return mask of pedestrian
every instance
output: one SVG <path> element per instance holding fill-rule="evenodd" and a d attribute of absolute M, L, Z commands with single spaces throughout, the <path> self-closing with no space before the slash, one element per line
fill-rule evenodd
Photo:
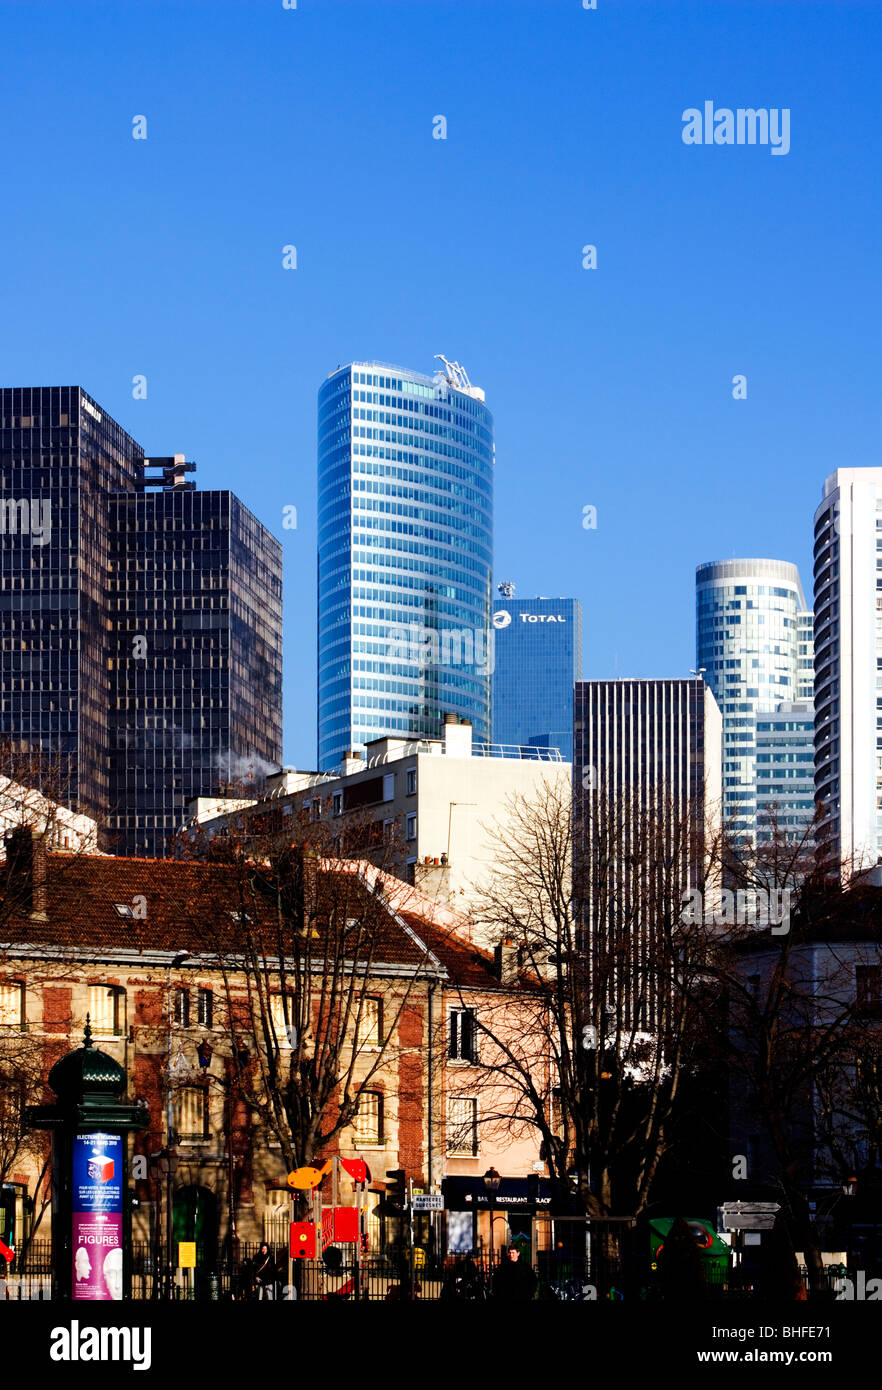
<path fill-rule="evenodd" d="M 278 1277 L 278 1270 L 272 1253 L 267 1243 L 263 1241 L 254 1260 L 253 1277 L 257 1290 L 258 1300 L 273 1300 L 275 1295 L 275 1287 Z"/>
<path fill-rule="evenodd" d="M 485 1299 L 485 1292 L 481 1275 L 474 1260 L 468 1256 L 464 1261 L 458 1261 L 449 1272 L 445 1280 L 441 1295 L 442 1298 L 463 1301 L 476 1301 Z"/>
<path fill-rule="evenodd" d="M 492 1287 L 493 1298 L 502 1301 L 532 1301 L 537 1285 L 537 1277 L 531 1266 L 521 1261 L 519 1247 L 512 1245 L 503 1251 L 503 1258 L 493 1276 Z"/>

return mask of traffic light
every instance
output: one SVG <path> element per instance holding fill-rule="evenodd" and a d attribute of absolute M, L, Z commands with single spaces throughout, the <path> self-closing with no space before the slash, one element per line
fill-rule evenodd
<path fill-rule="evenodd" d="M 404 1215 L 407 1205 L 406 1177 L 404 1169 L 386 1170 L 386 1186 L 384 1206 L 390 1211 L 395 1210 Z"/>

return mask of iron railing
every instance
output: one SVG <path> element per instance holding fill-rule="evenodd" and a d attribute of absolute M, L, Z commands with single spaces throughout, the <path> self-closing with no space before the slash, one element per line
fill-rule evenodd
<path fill-rule="evenodd" d="M 359 1259 L 296 1260 L 289 1286 L 287 1252 L 284 1246 L 271 1247 L 278 1276 L 269 1286 L 260 1286 L 253 1275 L 260 1243 L 241 1242 L 236 1260 L 231 1260 L 228 1246 L 212 1252 L 199 1248 L 200 1268 L 176 1273 L 172 1296 L 175 1301 L 456 1301 L 493 1301 L 507 1292 L 500 1287 L 500 1260 L 485 1255 L 432 1258 L 423 1251 L 365 1255 Z M 549 1252 L 539 1252 L 535 1280 L 527 1276 L 518 1295 L 544 1301 L 653 1302 L 677 1297 L 678 1291 L 664 1286 L 638 1262 L 568 1259 Z M 49 1300 L 53 1297 L 51 1240 L 33 1241 L 5 1272 L 0 1261 L 0 1301 Z M 761 1297 L 754 1281 L 747 1272 L 710 1268 L 704 1271 L 704 1286 L 693 1293 L 708 1300 L 743 1301 Z M 165 1298 L 162 1261 L 156 1270 L 154 1248 L 147 1242 L 132 1243 L 132 1299 L 147 1300 Z M 854 1283 L 855 1273 L 832 1268 L 825 1270 L 825 1293 L 830 1300 L 844 1295 L 847 1279 Z M 798 1271 L 808 1288 L 807 1270 Z M 520 1258 L 529 1264 L 526 1249 Z"/>

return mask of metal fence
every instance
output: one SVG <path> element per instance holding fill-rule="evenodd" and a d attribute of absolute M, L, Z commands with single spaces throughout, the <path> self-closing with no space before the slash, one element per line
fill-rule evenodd
<path fill-rule="evenodd" d="M 233 1260 L 228 1247 L 212 1252 L 200 1251 L 200 1268 L 176 1271 L 170 1290 L 161 1267 L 157 1270 L 154 1247 L 143 1241 L 132 1245 L 132 1297 L 137 1300 L 214 1301 L 490 1301 L 510 1297 L 543 1301 L 659 1302 L 669 1298 L 697 1297 L 710 1300 L 741 1301 L 760 1297 L 755 1284 L 745 1272 L 707 1269 L 702 1287 L 691 1290 L 666 1288 L 634 1262 L 586 1261 L 540 1251 L 537 1270 L 531 1273 L 526 1250 L 523 1271 L 514 1278 L 486 1255 L 430 1258 L 422 1251 L 364 1256 L 358 1260 L 338 1258 L 340 1250 L 322 1260 L 295 1260 L 290 1284 L 286 1249 L 272 1249 L 278 1278 L 266 1286 L 255 1280 L 255 1261 L 260 1243 L 241 1243 Z M 52 1299 L 52 1254 L 50 1241 L 34 1241 L 0 1278 L 0 1301 Z M 855 1283 L 855 1274 L 831 1268 L 825 1272 L 827 1298 L 849 1297 L 848 1282 Z M 799 1271 L 808 1288 L 807 1270 Z"/>

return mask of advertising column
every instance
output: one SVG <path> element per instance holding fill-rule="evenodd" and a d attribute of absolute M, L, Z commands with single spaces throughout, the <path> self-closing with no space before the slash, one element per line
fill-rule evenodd
<path fill-rule="evenodd" d="M 124 1159 L 123 1139 L 120 1134 L 93 1132 L 73 1136 L 72 1294 L 73 1300 L 102 1301 L 123 1299 L 123 1215 Z"/>

